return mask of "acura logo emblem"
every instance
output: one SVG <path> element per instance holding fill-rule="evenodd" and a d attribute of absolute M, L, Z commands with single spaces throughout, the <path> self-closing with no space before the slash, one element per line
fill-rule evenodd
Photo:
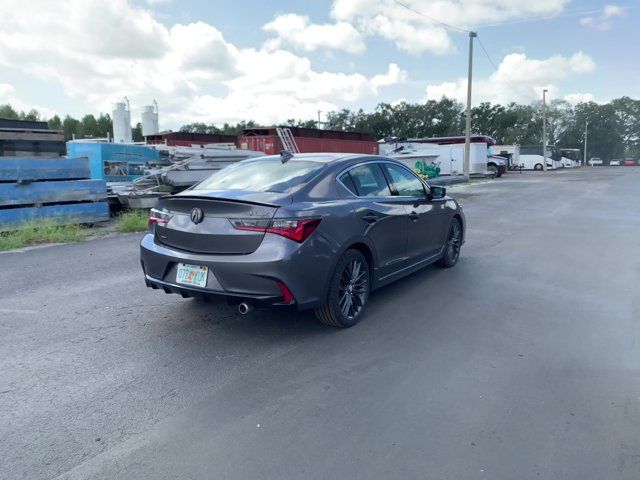
<path fill-rule="evenodd" d="M 204 213 L 203 212 L 200 208 L 196 207 L 191 210 L 190 215 L 191 220 L 194 224 L 198 224 L 201 223 L 204 217 Z"/>

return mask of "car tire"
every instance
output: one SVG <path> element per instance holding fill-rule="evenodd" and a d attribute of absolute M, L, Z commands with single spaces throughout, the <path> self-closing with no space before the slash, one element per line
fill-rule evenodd
<path fill-rule="evenodd" d="M 541 164 L 537 164 L 534 166 L 534 170 L 538 171 L 543 170 L 543 165 Z"/>
<path fill-rule="evenodd" d="M 492 178 L 496 178 L 500 176 L 499 171 L 497 166 L 493 165 L 488 165 L 486 170 L 492 174 Z"/>
<path fill-rule="evenodd" d="M 444 251 L 441 258 L 437 262 L 438 266 L 445 268 L 450 268 L 456 265 L 459 257 L 462 243 L 462 226 L 460 221 L 456 218 L 454 218 L 450 226 L 447 236 L 447 240 L 444 247 Z"/>
<path fill-rule="evenodd" d="M 315 309 L 315 314 L 319 321 L 330 326 L 342 328 L 349 328 L 360 321 L 368 301 L 371 282 L 369 265 L 365 257 L 359 251 L 350 249 L 346 251 L 338 261 L 333 272 L 325 299 L 322 305 Z"/>

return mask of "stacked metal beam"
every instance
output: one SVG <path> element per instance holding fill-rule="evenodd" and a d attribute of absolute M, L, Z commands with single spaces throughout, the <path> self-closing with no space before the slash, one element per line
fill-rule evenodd
<path fill-rule="evenodd" d="M 59 223 L 92 223 L 109 220 L 109 214 L 105 180 L 90 179 L 89 159 L 82 157 L 78 158 L 0 157 L 0 231 L 18 228 L 28 220 L 49 219 Z"/>

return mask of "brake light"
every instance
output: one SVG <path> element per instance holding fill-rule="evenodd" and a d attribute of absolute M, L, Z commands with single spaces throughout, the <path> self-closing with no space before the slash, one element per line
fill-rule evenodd
<path fill-rule="evenodd" d="M 150 216 L 148 220 L 148 229 L 151 230 L 154 224 L 160 224 L 164 225 L 172 218 L 172 214 L 171 214 L 165 209 L 161 210 L 153 208 L 150 211 Z"/>
<path fill-rule="evenodd" d="M 240 230 L 262 232 L 276 234 L 300 243 L 304 242 L 315 230 L 321 221 L 321 218 L 307 218 L 305 219 L 274 219 L 270 221 L 247 219 L 231 219 L 230 221 L 235 229 Z"/>

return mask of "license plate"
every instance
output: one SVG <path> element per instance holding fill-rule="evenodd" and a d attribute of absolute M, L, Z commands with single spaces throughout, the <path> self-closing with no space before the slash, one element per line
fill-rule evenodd
<path fill-rule="evenodd" d="M 205 288 L 207 284 L 208 267 L 204 266 L 200 266 L 178 263 L 177 270 L 176 281 L 181 284 Z"/>

